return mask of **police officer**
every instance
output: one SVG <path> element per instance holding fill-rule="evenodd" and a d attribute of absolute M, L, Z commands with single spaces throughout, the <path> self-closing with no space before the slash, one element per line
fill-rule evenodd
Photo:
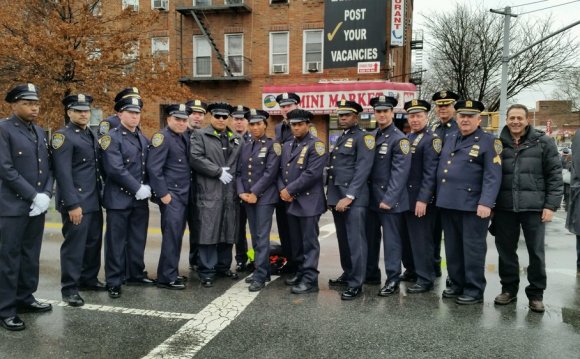
<path fill-rule="evenodd" d="M 39 100 L 37 88 L 32 83 L 13 87 L 4 98 L 11 106 L 12 116 L 0 122 L 0 216 L 0 325 L 8 330 L 16 331 L 25 329 L 25 324 L 16 314 L 26 312 L 43 312 L 52 310 L 52 305 L 38 302 L 33 295 L 38 286 L 39 266 L 39 258 L 44 227 L 45 213 L 47 211 L 52 193 L 53 179 L 49 162 L 48 143 L 43 129 L 33 123 L 39 116 Z"/>
<path fill-rule="evenodd" d="M 195 203 L 196 193 L 196 188 L 195 171 L 191 167 L 191 181 L 187 220 L 189 231 L 189 268 L 197 271 L 198 261 L 199 223 L 195 223 L 196 213 L 196 207 Z M 188 140 L 188 146 L 190 143 L 192 134 L 202 128 L 201 127 L 207 110 L 207 104 L 199 99 L 194 99 L 185 103 L 192 111 L 188 117 L 188 128 L 186 132 L 186 137 Z"/>
<path fill-rule="evenodd" d="M 501 150 L 501 142 L 494 143 L 494 136 L 486 133 L 479 127 L 480 113 L 485 108 L 481 102 L 472 100 L 462 100 L 455 103 L 459 131 L 448 136 L 441 152 L 437 175 L 437 197 L 436 204 L 441 210 L 442 223 L 445 237 L 445 248 L 447 256 L 448 271 L 452 285 L 443 291 L 443 298 L 456 298 L 457 304 L 473 304 L 482 302 L 486 282 L 484 274 L 485 259 L 487 250 L 486 239 L 490 215 L 500 188 L 502 168 L 500 156 Z"/>
<path fill-rule="evenodd" d="M 245 271 L 248 259 L 247 253 L 248 249 L 246 231 L 246 224 L 248 220 L 246 213 L 246 207 L 240 204 L 239 213 L 239 220 L 238 231 L 235 246 L 236 273 Z M 237 105 L 232 112 L 232 127 L 242 138 L 245 143 L 249 141 L 252 136 L 248 130 L 248 120 L 246 116 L 249 111 L 249 108 L 242 105 Z M 243 205 L 243 199 L 241 203 Z"/>
<path fill-rule="evenodd" d="M 387 279 L 377 295 L 382 296 L 387 296 L 398 293 L 401 271 L 403 224 L 403 214 L 408 208 L 408 195 L 406 189 L 406 182 L 408 178 L 411 164 L 410 144 L 404 133 L 397 128 L 393 122 L 393 108 L 399 103 L 394 97 L 380 96 L 371 99 L 369 103 L 373 106 L 378 127 L 372 137 L 375 143 L 374 152 L 374 160 L 368 182 L 370 198 L 369 203 L 369 214 L 367 221 L 370 235 L 367 239 L 368 253 L 367 268 L 367 275 L 380 279 L 380 271 L 378 265 L 381 239 L 380 232 L 381 226 L 384 251 L 384 260 Z"/>
<path fill-rule="evenodd" d="M 129 284 L 138 284 L 151 285 L 155 282 L 150 280 L 145 272 L 144 257 L 149 215 L 149 211 L 147 199 L 151 196 L 151 189 L 147 182 L 146 165 L 149 141 L 141 132 L 139 128 L 141 110 L 143 105 L 140 99 L 132 97 L 122 99 L 114 105 L 121 122 L 119 126 L 100 138 L 104 168 L 106 176 L 103 203 L 107 211 L 106 219 L 107 223 L 105 235 L 105 269 L 108 292 L 111 298 L 118 298 L 121 294 L 121 284 L 125 281 Z"/>
<path fill-rule="evenodd" d="M 432 290 L 435 277 L 433 251 L 434 200 L 437 168 L 442 145 L 441 139 L 427 130 L 427 124 L 428 120 L 427 115 L 431 107 L 427 101 L 415 99 L 404 104 L 404 108 L 407 112 L 411 133 L 407 135 L 411 146 L 411 165 L 410 174 L 407 183 L 407 187 L 409 202 L 409 210 L 404 212 L 404 221 L 406 230 L 403 234 L 404 241 L 409 246 L 412 257 L 413 271 L 417 277 L 417 282 L 407 288 L 407 293 L 420 293 Z"/>
<path fill-rule="evenodd" d="M 230 270 L 232 259 L 232 247 L 237 233 L 239 201 L 236 191 L 235 173 L 242 143 L 241 137 L 226 126 L 233 107 L 226 103 L 213 103 L 208 106 L 208 111 L 212 114 L 210 125 L 203 129 L 194 133 L 191 138 L 190 163 L 196 173 L 196 181 L 198 190 L 196 196 L 197 213 L 199 226 L 199 264 L 198 273 L 203 287 L 212 287 L 216 275 L 235 279 L 239 276 Z"/>
<path fill-rule="evenodd" d="M 99 123 L 99 128 L 98 132 L 99 136 L 102 136 L 109 133 L 110 130 L 116 128 L 120 125 L 120 118 L 115 114 L 106 118 Z M 136 87 L 128 87 L 119 92 L 115 97 L 114 101 L 117 103 L 126 98 L 134 98 L 141 99 L 139 91 Z"/>
<path fill-rule="evenodd" d="M 295 276 L 286 280 L 286 284 L 292 285 L 291 293 L 302 294 L 318 291 L 318 267 L 320 248 L 318 237 L 319 233 L 319 221 L 321 214 L 325 212 L 326 208 L 324 193 L 323 172 L 327 159 L 325 145 L 321 140 L 309 132 L 309 124 L 314 114 L 305 110 L 296 109 L 288 112 L 288 119 L 291 125 L 295 140 L 284 144 L 282 151 L 281 170 L 278 182 L 281 199 L 288 204 L 287 210 L 290 233 L 293 248 L 298 248 L 293 258 L 297 259 L 298 270 Z"/>
<path fill-rule="evenodd" d="M 275 205 L 279 199 L 276 185 L 279 168 L 281 149 L 280 145 L 266 136 L 267 120 L 269 116 L 268 112 L 262 110 L 250 109 L 245 115 L 249 123 L 251 138 L 246 141 L 242 147 L 237 169 L 236 182 L 238 195 L 242 201 L 242 211 L 247 214 L 253 244 L 255 269 L 253 275 L 246 278 L 246 282 L 250 282 L 249 291 L 260 291 L 270 279 L 269 249 L 270 233 Z M 245 223 L 240 220 L 239 224 L 245 227 Z"/>
<path fill-rule="evenodd" d="M 61 214 L 63 225 L 62 231 L 64 238 L 61 248 L 61 291 L 63 300 L 71 306 L 82 306 L 85 302 L 78 292 L 80 288 L 85 289 L 104 290 L 105 286 L 97 278 L 101 265 L 101 254 L 103 217 L 101 207 L 101 163 L 97 136 L 88 125 L 90 118 L 90 108 L 93 98 L 85 94 L 68 95 L 62 101 L 70 122 L 63 128 L 53 133 L 51 141 L 54 173 L 57 184 L 56 197 L 56 207 Z"/>
<path fill-rule="evenodd" d="M 344 131 L 336 143 L 329 160 L 327 199 L 332 212 L 335 224 L 339 247 L 341 265 L 343 272 L 338 278 L 329 280 L 329 285 L 347 285 L 347 289 L 341 294 L 341 300 L 353 300 L 361 293 L 364 280 L 367 256 L 367 248 L 365 232 L 366 208 L 369 204 L 369 193 L 367 182 L 373 163 L 375 143 L 375 136 L 367 133 L 358 126 L 358 115 L 363 109 L 357 102 L 342 100 L 337 103 L 337 109 L 339 124 Z"/>
<path fill-rule="evenodd" d="M 451 91 L 443 90 L 433 94 L 432 99 L 435 104 L 435 110 L 438 121 L 431 127 L 431 132 L 437 135 L 442 141 L 443 144 L 447 137 L 458 129 L 457 123 L 454 118 L 455 114 L 454 104 L 459 99 L 459 95 Z M 435 206 L 435 217 L 433 238 L 434 242 L 434 255 L 435 265 L 434 267 L 437 278 L 442 275 L 441 268 L 441 247 L 442 235 L 441 216 L 437 208 Z M 446 284 L 450 284 L 449 279 Z"/>
<path fill-rule="evenodd" d="M 176 290 L 185 290 L 184 277 L 180 276 L 178 271 L 182 240 L 187 219 L 186 215 L 191 179 L 191 173 L 189 165 L 189 148 L 188 139 L 185 135 L 188 125 L 188 117 L 192 110 L 184 104 L 176 104 L 168 106 L 167 126 L 153 135 L 146 164 L 149 181 L 154 197 L 160 208 L 161 214 L 162 245 L 157 272 L 157 287 Z"/>

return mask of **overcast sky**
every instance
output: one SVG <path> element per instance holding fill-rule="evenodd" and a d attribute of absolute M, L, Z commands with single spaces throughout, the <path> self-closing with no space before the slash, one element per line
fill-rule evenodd
<path fill-rule="evenodd" d="M 484 7 L 489 9 L 493 8 L 496 9 L 508 6 L 512 7 L 512 12 L 519 14 L 526 12 L 549 7 L 561 4 L 567 4 L 548 9 L 521 15 L 521 18 L 536 18 L 549 16 L 551 14 L 552 18 L 555 22 L 553 29 L 555 31 L 580 19 L 580 1 L 570 2 L 574 0 L 548 0 L 540 2 L 535 0 L 458 0 L 414 0 L 414 29 L 423 29 L 427 38 L 428 29 L 423 27 L 424 19 L 424 15 L 427 16 L 431 13 L 436 13 L 444 11 L 451 11 L 457 3 L 483 4 Z M 554 89 L 554 84 L 543 84 L 535 88 L 523 91 L 516 97 L 517 101 L 531 108 L 535 107 L 536 101 L 541 100 L 552 99 L 552 93 Z M 423 66 L 427 64 L 429 55 L 429 51 L 426 39 L 425 48 L 423 54 Z M 568 31 L 575 37 L 580 38 L 580 25 L 578 25 Z M 539 3 L 523 6 L 519 5 L 532 3 L 537 2 Z M 513 102 L 514 98 L 509 101 Z"/>

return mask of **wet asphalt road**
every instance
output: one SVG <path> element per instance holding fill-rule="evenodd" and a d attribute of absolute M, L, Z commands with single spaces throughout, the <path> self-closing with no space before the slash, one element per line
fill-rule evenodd
<path fill-rule="evenodd" d="M 124 287 L 122 297 L 115 300 L 109 298 L 106 292 L 82 292 L 87 304 L 81 308 L 69 307 L 60 302 L 59 268 L 59 248 L 62 241 L 58 214 L 49 213 L 41 257 L 40 285 L 35 297 L 53 302 L 54 309 L 51 313 L 21 315 L 28 328 L 21 332 L 0 331 L 0 358 L 179 358 L 346 358 L 483 358 L 499 356 L 507 358 L 580 358 L 580 281 L 575 272 L 575 237 L 564 229 L 564 213 L 559 211 L 547 230 L 546 251 L 548 286 L 544 300 L 547 311 L 543 314 L 529 312 L 525 295 L 527 255 L 524 242 L 520 241 L 522 279 L 517 303 L 502 307 L 494 306 L 493 299 L 501 289 L 497 272 L 497 257 L 493 237 L 489 237 L 486 273 L 488 282 L 483 305 L 459 306 L 451 300 L 443 300 L 444 278 L 439 279 L 434 291 L 423 294 L 407 295 L 403 283 L 399 295 L 383 298 L 376 295 L 381 286 L 365 286 L 363 296 L 351 302 L 341 301 L 339 289 L 328 289 L 328 279 L 340 274 L 337 243 L 330 213 L 326 213 L 321 220 L 320 292 L 301 296 L 291 294 L 282 277 L 274 280 L 257 295 L 250 295 L 244 282 L 221 278 L 212 289 L 199 286 L 195 272 L 190 272 L 187 266 L 187 241 L 184 241 L 180 271 L 189 277 L 186 291 L 173 291 L 151 287 Z M 154 277 L 160 248 L 157 208 L 152 205 L 149 237 L 146 252 L 147 269 Z"/>

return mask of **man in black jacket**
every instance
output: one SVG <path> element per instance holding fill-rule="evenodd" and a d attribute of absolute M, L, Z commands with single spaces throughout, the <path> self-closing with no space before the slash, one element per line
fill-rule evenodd
<path fill-rule="evenodd" d="M 530 310 L 537 312 L 544 312 L 543 295 L 546 285 L 544 242 L 545 236 L 545 223 L 551 221 L 554 213 L 560 205 L 563 191 L 562 168 L 555 142 L 543 132 L 535 129 L 529 124 L 527 107 L 515 103 L 508 109 L 506 125 L 502 131 L 500 137 L 504 149 L 502 155 L 502 185 L 496 202 L 494 222 L 497 249 L 499 254 L 499 273 L 503 291 L 494 299 L 497 305 L 505 305 L 517 300 L 517 295 L 519 284 L 519 267 L 517 249 L 521 226 L 523 231 L 529 255 L 528 279 L 530 284 L 526 288 L 526 294 L 529 299 Z"/>

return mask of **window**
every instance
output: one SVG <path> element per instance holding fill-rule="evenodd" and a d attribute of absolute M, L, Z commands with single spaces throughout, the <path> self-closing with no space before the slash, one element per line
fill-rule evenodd
<path fill-rule="evenodd" d="M 124 10 L 128 8 L 134 11 L 139 11 L 139 0 L 122 0 L 122 9 Z"/>
<path fill-rule="evenodd" d="M 270 73 L 277 74 L 275 73 L 287 74 L 288 72 L 289 32 L 271 32 L 270 35 L 270 65 L 271 63 Z"/>
<path fill-rule="evenodd" d="M 167 11 L 169 7 L 169 0 L 151 0 L 152 4 L 152 9 L 155 9 L 163 11 Z"/>
<path fill-rule="evenodd" d="M 208 6 L 212 5 L 212 1 L 210 0 L 193 0 L 193 6 Z"/>
<path fill-rule="evenodd" d="M 168 56 L 169 52 L 169 38 L 167 37 L 154 37 L 152 38 L 151 39 L 151 46 L 152 54 L 155 56 Z"/>
<path fill-rule="evenodd" d="M 243 34 L 225 34 L 225 54 L 226 62 L 230 68 L 231 72 L 235 75 L 243 75 Z"/>
<path fill-rule="evenodd" d="M 304 52 L 303 57 L 304 61 L 303 66 L 303 72 L 306 73 L 311 72 L 309 73 L 321 72 L 322 70 L 323 37 L 323 30 L 305 30 L 303 38 L 304 46 L 303 50 Z"/>
<path fill-rule="evenodd" d="M 134 65 L 138 60 L 139 54 L 139 41 L 133 41 L 128 44 L 127 49 L 123 55 L 124 64 L 124 68 L 123 73 L 126 74 L 132 72 Z"/>
<path fill-rule="evenodd" d="M 211 68 L 211 47 L 206 37 L 204 36 L 194 36 L 193 40 L 194 56 L 194 76 L 211 76 L 212 73 Z"/>

